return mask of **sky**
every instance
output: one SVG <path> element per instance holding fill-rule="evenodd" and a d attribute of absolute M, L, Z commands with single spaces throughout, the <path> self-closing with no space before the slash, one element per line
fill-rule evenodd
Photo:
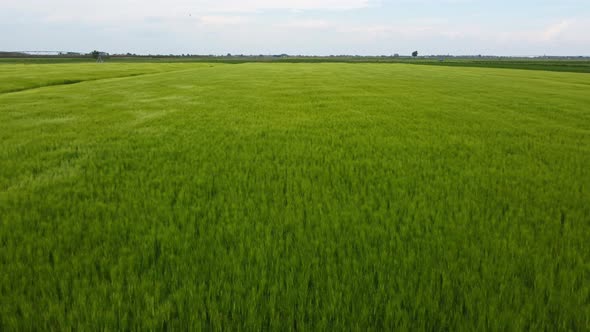
<path fill-rule="evenodd" d="M 590 55 L 590 0 L 322 0 L 94 0 L 0 0 L 0 51 L 48 50 L 89 52 L 95 49 L 112 53 L 163 54 L 231 54 L 352 55 L 408 55 L 415 50 L 423 54 L 536 56 L 541 55 Z"/>

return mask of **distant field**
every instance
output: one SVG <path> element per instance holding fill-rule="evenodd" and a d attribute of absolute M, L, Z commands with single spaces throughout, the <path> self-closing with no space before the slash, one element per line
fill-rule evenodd
<path fill-rule="evenodd" d="M 272 57 L 243 57 L 236 56 L 232 57 L 112 57 L 105 61 L 115 63 L 219 63 L 237 64 L 257 62 L 288 63 L 396 63 L 443 66 L 498 68 L 535 70 L 564 72 L 571 72 L 590 73 L 590 62 L 587 58 L 575 59 L 544 59 L 536 58 L 532 59 L 526 58 L 452 58 L 413 58 L 403 57 L 399 58 L 389 57 Z M 66 63 L 95 63 L 92 58 L 48 58 L 38 57 L 36 58 L 0 58 L 0 64 L 43 64 Z"/>
<path fill-rule="evenodd" d="M 438 331 L 523 330 L 581 331 L 590 327 L 590 75 L 575 73 L 394 64 L 105 64 L 0 65 L 0 330 L 200 330 L 434 330 Z"/>
<path fill-rule="evenodd" d="M 483 60 L 447 59 L 443 60 L 445 61 L 435 60 L 413 61 L 412 63 L 418 64 L 437 65 L 445 66 L 466 67 L 502 68 L 514 69 L 539 70 L 561 72 L 571 72 L 590 73 L 590 61 L 586 60 L 509 60 Z"/>

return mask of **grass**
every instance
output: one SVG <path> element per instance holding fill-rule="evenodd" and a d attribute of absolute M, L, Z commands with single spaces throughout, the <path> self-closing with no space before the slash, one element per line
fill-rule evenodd
<path fill-rule="evenodd" d="M 132 57 L 118 56 L 109 58 L 105 60 L 110 63 L 139 63 L 152 64 L 156 63 L 163 64 L 194 63 L 223 63 L 232 64 L 255 63 L 353 63 L 357 64 L 370 63 L 396 63 L 460 67 L 504 68 L 511 69 L 540 70 L 544 71 L 590 73 L 590 62 L 589 58 L 554 59 L 532 58 L 469 58 L 453 57 L 439 58 L 421 57 L 417 58 L 399 57 L 372 57 L 368 56 L 362 57 L 341 56 L 333 57 L 300 57 L 296 56 L 282 57 L 263 56 L 257 57 L 243 57 L 239 56 L 223 57 L 199 56 L 186 57 L 164 56 L 148 56 Z M 64 63 L 68 64 L 79 63 L 95 63 L 94 59 L 87 57 L 70 58 L 64 57 L 4 58 L 0 57 L 0 64 L 49 64 Z"/>
<path fill-rule="evenodd" d="M 73 64 L 54 64 L 50 66 L 42 64 L 10 65 L 0 65 L 0 76 L 3 80 L 0 83 L 0 93 L 14 92 L 54 85 L 63 85 L 110 78 L 127 77 L 184 69 L 187 67 L 177 64 L 130 64 L 114 63 L 107 66 L 99 65 L 95 63 Z"/>
<path fill-rule="evenodd" d="M 536 70 L 560 72 L 567 72 L 590 73 L 590 63 L 587 59 L 581 60 L 559 60 L 537 59 L 454 59 L 450 58 L 443 61 L 429 59 L 413 61 L 410 62 L 415 64 L 438 65 L 443 66 L 466 67 L 499 68 L 515 69 Z"/>
<path fill-rule="evenodd" d="M 385 64 L 248 64 L 236 65 L 136 65 L 134 73 L 159 72 L 141 76 L 108 78 L 126 72 L 124 65 L 104 64 L 98 70 L 113 73 L 91 82 L 83 78 L 97 75 L 93 66 L 40 65 L 35 71 L 39 82 L 51 81 L 56 73 L 65 73 L 59 79 L 71 79 L 70 72 L 85 82 L 0 94 L 0 330 L 162 330 L 166 329 L 265 330 L 585 330 L 590 324 L 590 129 L 590 77 L 582 74 L 514 70 Z M 2 65 L 0 89 L 11 90 L 6 72 L 21 70 L 23 76 L 33 75 L 26 65 Z"/>

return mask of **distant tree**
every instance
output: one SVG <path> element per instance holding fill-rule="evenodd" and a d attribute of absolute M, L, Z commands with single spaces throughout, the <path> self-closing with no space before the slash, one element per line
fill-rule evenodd
<path fill-rule="evenodd" d="M 394 55 L 395 58 L 398 58 L 399 56 L 398 52 L 397 54 L 396 52 Z"/>
<path fill-rule="evenodd" d="M 91 52 L 91 54 L 94 59 L 98 59 L 98 58 L 100 54 L 100 52 L 96 50 L 95 50 Z"/>
<path fill-rule="evenodd" d="M 413 53 L 412 51 L 412 56 L 415 57 L 419 56 L 418 55 L 418 51 L 414 51 Z"/>

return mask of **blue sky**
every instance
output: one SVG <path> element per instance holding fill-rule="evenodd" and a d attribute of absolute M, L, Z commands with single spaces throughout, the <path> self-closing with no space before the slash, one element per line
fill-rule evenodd
<path fill-rule="evenodd" d="M 314 55 L 341 54 L 376 55 L 409 54 L 415 49 L 424 54 L 565 55 L 590 55 L 590 0 L 500 0 L 494 1 L 472 0 L 174 0 L 163 1 L 142 0 L 0 0 L 0 50 L 54 50 L 89 51 L 97 49 L 113 53 L 126 52 L 145 54 L 189 53 L 194 54 L 275 54 L 280 53 Z"/>

